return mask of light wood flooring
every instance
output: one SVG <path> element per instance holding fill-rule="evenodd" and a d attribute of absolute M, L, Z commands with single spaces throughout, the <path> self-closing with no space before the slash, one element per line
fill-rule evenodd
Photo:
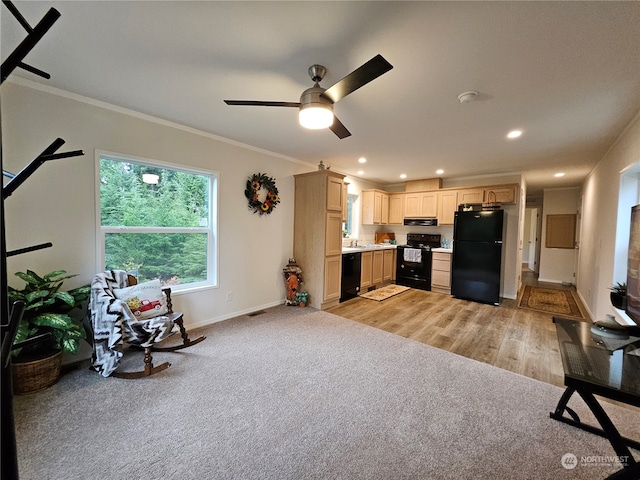
<path fill-rule="evenodd" d="M 421 290 L 412 289 L 380 302 L 361 298 L 354 298 L 327 310 L 331 313 L 501 368 L 559 386 L 563 386 L 563 371 L 554 324 L 550 314 L 518 308 L 516 300 L 503 299 L 498 307 L 454 298 L 450 296 Z M 529 284 L 538 284 L 530 271 L 522 280 Z M 573 288 L 554 285 L 560 288 Z"/>
<path fill-rule="evenodd" d="M 361 298 L 353 298 L 326 311 L 331 313 L 417 341 L 560 387 L 564 387 L 562 363 L 555 328 L 550 314 L 517 307 L 522 290 L 517 300 L 503 299 L 498 307 L 454 298 L 452 296 L 412 289 L 380 302 Z M 539 282 L 532 270 L 522 269 L 523 284 L 536 285 L 560 289 L 575 289 L 575 287 Z M 602 400 L 639 412 L 640 408 L 602 398 Z M 580 308 L 587 317 L 584 307 L 576 296 Z"/>

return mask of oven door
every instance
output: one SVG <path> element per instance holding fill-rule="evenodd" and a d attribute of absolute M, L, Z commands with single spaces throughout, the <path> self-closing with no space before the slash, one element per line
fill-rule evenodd
<path fill-rule="evenodd" d="M 396 280 L 397 284 L 429 291 L 431 290 L 431 275 L 432 253 L 429 248 L 413 248 L 405 246 L 397 246 L 397 253 Z"/>

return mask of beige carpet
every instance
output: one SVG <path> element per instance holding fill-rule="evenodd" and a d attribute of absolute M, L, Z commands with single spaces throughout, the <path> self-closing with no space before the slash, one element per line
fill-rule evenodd
<path fill-rule="evenodd" d="M 561 316 L 581 319 L 585 318 L 580 309 L 572 291 L 549 288 L 527 285 L 525 285 L 523 293 L 519 303 L 519 307 L 548 313 Z"/>
<path fill-rule="evenodd" d="M 405 291 L 410 289 L 409 287 L 397 285 L 392 284 L 381 288 L 376 289 L 366 293 L 360 295 L 360 297 L 374 300 L 378 301 L 382 301 Z"/>
<path fill-rule="evenodd" d="M 328 480 L 590 480 L 606 478 L 620 468 L 613 460 L 615 453 L 608 440 L 549 418 L 562 394 L 563 389 L 311 308 L 293 308 L 281 305 L 254 316 L 243 316 L 215 324 L 198 332 L 208 335 L 205 341 L 176 353 L 156 352 L 153 360 L 173 363 L 166 371 L 141 380 L 105 378 L 83 366 L 62 376 L 59 383 L 44 391 L 14 398 L 20 480 Z M 604 408 L 623 435 L 637 439 L 640 429 L 640 413 L 607 403 Z M 569 405 L 585 422 L 595 422 L 580 398 L 574 394 Z M 572 471 L 562 467 L 562 457 L 569 452 L 578 460 Z M 144 352 L 130 352 L 132 365 L 139 367 Z"/>

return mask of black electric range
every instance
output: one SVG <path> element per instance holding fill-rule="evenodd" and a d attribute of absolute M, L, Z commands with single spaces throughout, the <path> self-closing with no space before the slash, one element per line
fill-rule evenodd
<path fill-rule="evenodd" d="M 407 244 L 398 246 L 397 251 L 396 280 L 396 284 L 429 291 L 431 291 L 432 248 L 437 248 L 441 246 L 441 234 L 433 234 L 410 233 L 407 236 Z"/>

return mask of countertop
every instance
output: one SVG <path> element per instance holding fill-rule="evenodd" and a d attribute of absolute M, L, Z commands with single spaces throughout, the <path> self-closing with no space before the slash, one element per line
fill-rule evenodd
<path fill-rule="evenodd" d="M 364 245 L 355 247 L 342 247 L 342 254 L 348 253 L 363 252 L 368 251 L 379 250 L 396 249 L 397 245 L 387 244 L 372 244 L 368 245 Z"/>
<path fill-rule="evenodd" d="M 384 244 L 372 244 L 370 245 L 364 245 L 356 247 L 342 247 L 342 253 L 351 253 L 368 251 L 375 250 L 396 249 L 398 245 Z M 452 253 L 453 249 L 451 248 L 446 248 L 438 247 L 431 250 L 433 252 Z"/>

